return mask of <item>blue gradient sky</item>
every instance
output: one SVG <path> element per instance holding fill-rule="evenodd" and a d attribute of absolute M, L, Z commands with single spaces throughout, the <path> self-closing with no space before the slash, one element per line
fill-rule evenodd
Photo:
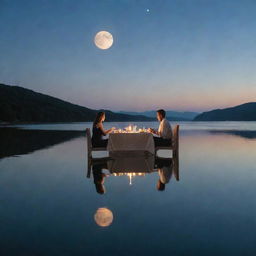
<path fill-rule="evenodd" d="M 250 0 L 156 0 L 141 1 L 131 0 L 94 0 L 88 1 L 50 0 L 38 1 L 0 0 L 0 82 L 18 85 L 67 100 L 74 103 L 93 108 L 106 108 L 114 110 L 149 110 L 161 107 L 166 109 L 200 111 L 235 105 L 250 101 L 256 101 L 256 18 L 256 0 Z M 109 50 L 103 51 L 97 48 L 93 42 L 94 35 L 101 30 L 107 30 L 113 34 L 114 44 Z"/>

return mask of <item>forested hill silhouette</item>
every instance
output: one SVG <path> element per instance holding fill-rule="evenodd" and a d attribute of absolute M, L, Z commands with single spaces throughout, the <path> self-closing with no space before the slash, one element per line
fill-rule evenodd
<path fill-rule="evenodd" d="M 95 110 L 73 104 L 57 98 L 30 90 L 23 87 L 0 84 L 0 122 L 13 122 L 17 123 L 21 122 L 26 123 L 38 122 L 42 123 L 47 122 L 47 123 L 56 122 L 78 122 L 93 121 L 98 110 Z M 106 121 L 151 121 L 156 119 L 143 116 L 136 116 L 125 114 L 115 113 L 111 111 L 105 110 L 106 114 Z"/>
<path fill-rule="evenodd" d="M 251 103 L 247 103 L 233 107 L 222 109 L 218 109 L 206 112 L 204 112 L 200 114 L 194 118 L 194 121 L 256 121 L 256 102 L 249 102 Z"/>

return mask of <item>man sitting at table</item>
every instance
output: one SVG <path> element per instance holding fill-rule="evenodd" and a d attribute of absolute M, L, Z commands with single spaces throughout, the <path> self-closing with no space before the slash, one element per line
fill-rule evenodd
<path fill-rule="evenodd" d="M 149 131 L 154 134 L 159 136 L 154 136 L 155 147 L 156 146 L 170 146 L 172 142 L 172 129 L 170 124 L 168 120 L 165 118 L 166 114 L 165 110 L 161 109 L 159 110 L 157 110 L 157 118 L 160 123 L 157 131 L 151 128 L 149 128 Z"/>

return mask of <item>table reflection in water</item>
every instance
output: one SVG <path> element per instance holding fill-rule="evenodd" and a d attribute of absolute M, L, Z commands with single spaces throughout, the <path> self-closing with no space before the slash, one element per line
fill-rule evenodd
<path fill-rule="evenodd" d="M 115 177 L 124 176 L 128 176 L 129 185 L 133 185 L 133 178 L 137 176 L 143 177 L 143 176 L 158 172 L 158 179 L 156 183 L 156 187 L 158 191 L 164 191 L 166 186 L 172 178 L 174 176 L 177 181 L 179 181 L 179 161 L 178 156 L 171 158 L 164 158 L 156 157 L 152 155 L 147 156 L 137 155 L 130 156 L 126 154 L 123 155 L 119 154 L 118 155 L 105 158 L 101 158 L 93 159 L 88 162 L 88 170 L 87 177 L 91 178 L 92 175 L 95 187 L 97 193 L 102 194 L 106 193 L 106 189 L 104 185 L 105 178 L 114 176 Z"/>

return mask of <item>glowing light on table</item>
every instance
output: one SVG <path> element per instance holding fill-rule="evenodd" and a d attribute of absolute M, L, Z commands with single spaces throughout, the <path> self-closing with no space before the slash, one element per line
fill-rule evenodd
<path fill-rule="evenodd" d="M 143 133 L 149 132 L 148 129 L 145 128 L 145 127 L 137 129 L 137 126 L 135 125 L 130 125 L 128 126 L 123 129 L 116 129 L 112 132 L 115 133 L 141 133 L 145 132 Z"/>

